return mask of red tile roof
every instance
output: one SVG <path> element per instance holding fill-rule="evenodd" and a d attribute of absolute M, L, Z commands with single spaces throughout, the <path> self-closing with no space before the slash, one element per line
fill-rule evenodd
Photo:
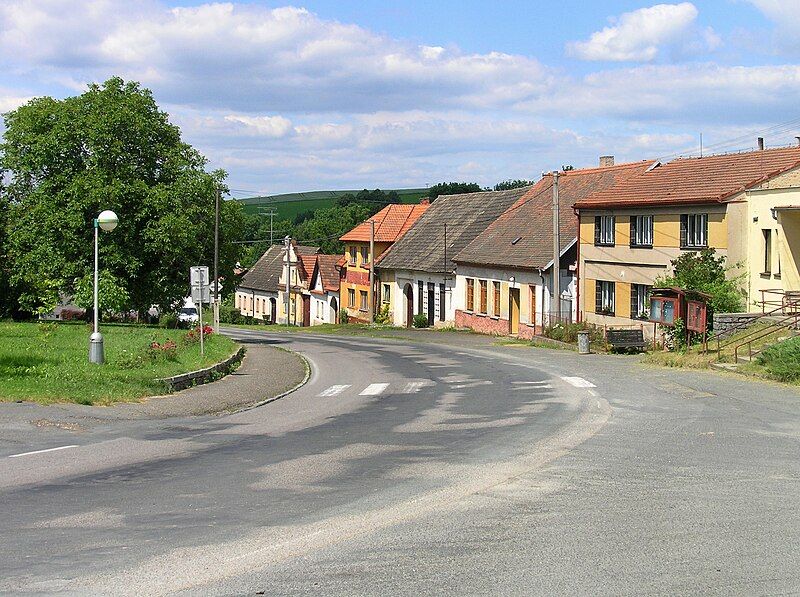
<path fill-rule="evenodd" d="M 301 266 L 298 270 L 298 273 L 302 274 L 300 277 L 301 280 L 309 280 L 314 270 L 318 255 L 316 254 L 307 254 L 305 255 L 299 255 L 299 262 Z"/>
<path fill-rule="evenodd" d="M 597 192 L 576 202 L 575 207 L 584 209 L 591 208 L 601 209 L 615 207 L 696 204 L 721 202 L 747 189 L 754 187 L 779 174 L 800 166 L 800 147 L 792 147 L 695 158 L 681 158 L 662 164 L 652 165 L 617 185 Z"/>
<path fill-rule="evenodd" d="M 371 218 L 355 227 L 340 238 L 341 241 L 370 242 L 370 220 L 375 222 L 374 242 L 394 242 L 402 236 L 430 206 L 429 204 L 390 204 L 381 210 Z"/>
<path fill-rule="evenodd" d="M 319 254 L 317 257 L 317 266 L 319 270 L 324 291 L 339 292 L 339 274 L 336 268 L 337 261 L 340 259 L 340 255 L 333 255 Z"/>
<path fill-rule="evenodd" d="M 494 221 L 488 222 L 485 230 L 453 258 L 455 262 L 506 268 L 537 269 L 546 267 L 553 259 L 552 211 L 553 189 L 553 174 L 547 174 Z M 616 185 L 646 168 L 648 163 L 639 162 L 631 164 L 622 164 L 614 166 L 566 171 L 559 174 L 560 240 L 562 252 L 576 239 L 578 228 L 578 220 L 572 208 L 573 204 L 591 194 Z"/>

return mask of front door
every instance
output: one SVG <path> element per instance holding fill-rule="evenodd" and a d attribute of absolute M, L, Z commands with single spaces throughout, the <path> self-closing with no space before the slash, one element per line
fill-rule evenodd
<path fill-rule="evenodd" d="M 405 326 L 409 328 L 412 327 L 414 311 L 413 296 L 413 289 L 411 284 L 406 284 L 404 288 L 404 292 L 406 305 L 406 315 Z"/>
<path fill-rule="evenodd" d="M 434 283 L 427 283 L 427 311 L 428 325 L 431 326 L 434 324 L 435 318 L 435 287 Z"/>
<path fill-rule="evenodd" d="M 302 317 L 302 326 L 306 327 L 310 326 L 310 302 L 311 304 L 310 296 L 304 295 L 302 298 L 302 310 L 303 308 Z"/>
<path fill-rule="evenodd" d="M 520 290 L 517 288 L 509 288 L 509 333 L 515 335 L 519 333 L 520 310 Z"/>

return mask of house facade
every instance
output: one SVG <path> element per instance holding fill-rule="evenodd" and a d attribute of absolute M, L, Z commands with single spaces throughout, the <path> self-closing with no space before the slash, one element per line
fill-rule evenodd
<path fill-rule="evenodd" d="M 333 324 L 338 322 L 339 308 L 339 288 L 340 284 L 339 273 L 336 267 L 337 262 L 341 257 L 337 255 L 331 255 L 317 254 L 309 286 L 311 302 L 310 307 L 310 325 Z"/>
<path fill-rule="evenodd" d="M 430 326 L 451 326 L 455 324 L 456 305 L 454 300 L 456 283 L 455 268 L 452 258 L 532 187 L 508 190 L 439 196 L 406 234 L 391 246 L 377 261 L 380 281 L 378 306 L 388 308 L 390 320 L 395 326 L 411 327 L 414 315 L 425 314 Z"/>
<path fill-rule="evenodd" d="M 781 291 L 796 288 L 796 271 L 790 247 L 797 229 L 792 210 L 800 178 L 800 148 L 794 147 L 697 158 L 679 159 L 663 164 L 655 161 L 614 187 L 576 201 L 575 208 L 580 220 L 579 249 L 580 289 L 579 316 L 590 323 L 612 326 L 637 325 L 648 318 L 649 294 L 656 280 L 671 273 L 670 262 L 686 252 L 710 248 L 726 258 L 733 276 L 744 276 L 748 310 L 760 310 L 761 290 L 778 287 Z M 784 281 L 783 272 L 787 266 L 791 270 Z M 644 326 L 645 333 L 653 332 L 651 327 Z"/>
<path fill-rule="evenodd" d="M 284 247 L 282 259 L 282 267 L 278 286 L 277 311 L 277 323 L 288 325 L 305 326 L 311 325 L 311 298 L 309 285 L 319 247 L 298 245 L 295 241 L 291 241 L 288 246 L 288 252 Z M 287 279 L 289 283 L 287 292 Z"/>
<path fill-rule="evenodd" d="M 576 201 L 592 193 L 612 186 L 638 168 L 638 163 L 562 172 L 546 175 L 454 257 L 457 267 L 455 291 L 456 302 L 455 325 L 486 333 L 529 338 L 541 332 L 543 327 L 559 322 L 577 321 L 578 314 L 577 253 L 578 220 L 571 207 Z M 554 183 L 558 185 L 559 207 L 559 263 L 554 265 L 553 213 Z M 554 297 L 553 274 L 559 275 L 560 291 L 558 297 Z"/>
<path fill-rule="evenodd" d="M 283 264 L 284 248 L 280 245 L 274 245 L 269 248 L 245 274 L 240 283 L 235 289 L 234 304 L 242 315 L 271 323 L 275 323 L 277 319 L 278 307 L 278 288 Z"/>
<path fill-rule="evenodd" d="M 390 204 L 369 219 L 348 232 L 339 239 L 345 244 L 345 259 L 340 280 L 340 289 L 341 309 L 345 310 L 351 320 L 365 322 L 369 320 L 370 300 L 370 269 L 372 259 L 377 259 L 394 243 L 406 233 L 430 206 L 426 199 L 419 204 Z M 377 295 L 378 283 L 376 274 L 375 279 L 375 291 L 372 296 L 374 312 L 377 312 Z M 374 222 L 374 236 L 372 236 L 374 255 L 370 254 L 370 243 L 372 232 L 370 222 Z"/>

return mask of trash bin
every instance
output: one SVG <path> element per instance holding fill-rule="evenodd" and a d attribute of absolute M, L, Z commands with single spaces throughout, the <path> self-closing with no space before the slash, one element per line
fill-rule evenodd
<path fill-rule="evenodd" d="M 589 331 L 580 331 L 577 333 L 578 341 L 578 354 L 590 354 L 590 348 Z"/>

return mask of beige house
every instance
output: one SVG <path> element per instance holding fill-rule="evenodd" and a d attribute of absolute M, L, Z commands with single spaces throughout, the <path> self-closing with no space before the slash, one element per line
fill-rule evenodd
<path fill-rule="evenodd" d="M 748 310 L 761 310 L 762 290 L 776 289 L 780 292 L 799 289 L 793 247 L 797 242 L 799 214 L 792 209 L 800 204 L 800 146 L 643 164 L 632 175 L 614 186 L 575 202 L 580 221 L 579 244 L 579 317 L 591 323 L 614 326 L 630 326 L 648 318 L 649 294 L 656 279 L 670 273 L 670 262 L 685 252 L 713 248 L 734 267 L 730 275 L 745 274 Z"/>

